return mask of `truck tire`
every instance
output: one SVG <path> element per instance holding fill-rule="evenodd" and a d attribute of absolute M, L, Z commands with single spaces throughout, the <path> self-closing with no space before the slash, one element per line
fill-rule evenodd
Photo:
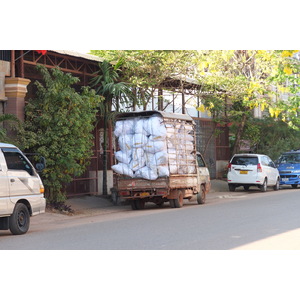
<path fill-rule="evenodd" d="M 141 200 L 136 200 L 134 201 L 136 206 L 136 209 L 139 210 L 146 208 L 145 207 L 145 200 L 139 199 Z"/>
<path fill-rule="evenodd" d="M 170 199 L 169 202 L 171 208 L 175 208 L 175 200 L 174 199 Z"/>
<path fill-rule="evenodd" d="M 183 192 L 179 190 L 177 194 L 177 198 L 175 200 L 174 198 L 175 207 L 177 208 L 181 208 L 183 205 Z"/>
<path fill-rule="evenodd" d="M 206 198 L 206 190 L 204 185 L 201 185 L 201 187 L 200 191 L 197 195 L 197 203 L 200 204 L 205 204 Z"/>
<path fill-rule="evenodd" d="M 132 210 L 137 210 L 136 203 L 136 201 L 135 200 L 131 200 L 130 202 Z"/>
<path fill-rule="evenodd" d="M 25 234 L 28 230 L 30 225 L 30 215 L 28 209 L 26 205 L 22 203 L 17 203 L 14 209 L 13 213 L 9 218 L 9 228 L 12 234 L 17 235 Z"/>

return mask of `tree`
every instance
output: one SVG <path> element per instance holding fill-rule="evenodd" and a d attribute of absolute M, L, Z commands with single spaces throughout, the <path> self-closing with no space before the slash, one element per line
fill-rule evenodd
<path fill-rule="evenodd" d="M 113 103 L 116 106 L 116 100 L 120 101 L 124 103 L 129 103 L 132 96 L 132 93 L 128 85 L 122 82 L 118 82 L 119 78 L 118 69 L 118 65 L 113 67 L 108 61 L 104 61 L 99 64 L 100 69 L 97 76 L 91 81 L 92 86 L 95 87 L 97 94 L 102 96 L 104 100 L 99 107 L 100 115 L 102 116 L 104 124 L 104 128 L 103 159 L 103 195 L 107 195 L 107 139 L 108 141 L 107 134 L 108 124 L 113 118 L 115 114 L 112 110 Z"/>
<path fill-rule="evenodd" d="M 196 61 L 195 51 L 189 50 L 113 50 L 109 51 L 101 50 L 91 50 L 92 53 L 106 59 L 112 63 L 116 63 L 121 70 L 120 77 L 123 81 L 131 85 L 135 90 L 135 97 L 131 106 L 134 110 L 136 105 L 141 106 L 145 109 L 150 102 L 152 100 L 157 89 L 164 89 L 168 81 L 172 81 L 175 77 L 181 79 L 190 76 L 194 76 Z M 160 108 L 163 108 L 161 103 Z"/>
<path fill-rule="evenodd" d="M 6 124 L 1 126 L 0 127 L 0 141 L 3 142 L 14 143 L 18 143 L 13 137 L 9 136 L 8 136 L 6 127 L 7 128 L 11 127 L 9 128 L 12 130 L 18 132 L 20 129 L 22 125 L 18 118 L 14 115 L 10 114 L 4 114 L 0 115 L 0 124 Z"/>
<path fill-rule="evenodd" d="M 214 119 L 218 119 L 218 121 L 232 122 L 233 121 L 237 123 L 235 135 L 235 141 L 233 149 L 233 153 L 239 152 L 239 145 L 248 121 L 252 116 L 252 111 L 255 107 L 259 108 L 263 111 L 267 107 L 275 107 L 279 105 L 273 102 L 274 95 L 271 78 L 275 74 L 277 74 L 284 60 L 278 51 L 246 50 L 214 51 L 199 51 L 198 79 L 200 84 L 202 83 L 201 97 L 203 100 L 203 106 L 211 111 Z"/>
<path fill-rule="evenodd" d="M 25 129 L 22 135 L 22 141 L 25 148 L 32 152 L 38 153 L 46 158 L 47 165 L 42 174 L 43 180 L 45 187 L 45 195 L 50 205 L 59 209 L 63 207 L 66 196 L 64 188 L 66 184 L 70 182 L 74 176 L 79 176 L 85 171 L 92 153 L 91 148 L 93 144 L 93 137 L 92 132 L 96 119 L 97 108 L 102 99 L 94 91 L 88 88 L 83 88 L 81 93 L 76 92 L 72 86 L 80 80 L 67 73 L 67 74 L 58 69 L 52 69 L 50 73 L 44 66 L 37 66 L 43 77 L 43 82 L 35 82 L 37 89 L 37 93 L 35 98 L 30 100 L 26 107 L 25 116 L 26 114 Z"/>

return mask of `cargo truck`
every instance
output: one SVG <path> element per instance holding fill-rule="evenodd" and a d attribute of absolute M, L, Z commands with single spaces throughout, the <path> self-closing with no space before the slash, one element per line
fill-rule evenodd
<path fill-rule="evenodd" d="M 139 112 L 119 113 L 114 131 L 116 138 L 116 149 L 115 156 L 117 164 L 111 167 L 114 171 L 114 186 L 112 190 L 112 197 L 114 202 L 129 201 L 133 210 L 143 209 L 146 202 L 152 202 L 160 206 L 169 201 L 171 208 L 179 208 L 183 206 L 184 200 L 195 201 L 199 204 L 205 204 L 206 196 L 210 189 L 210 177 L 208 169 L 202 156 L 196 149 L 195 123 L 191 117 L 187 115 L 157 111 L 143 111 Z"/>

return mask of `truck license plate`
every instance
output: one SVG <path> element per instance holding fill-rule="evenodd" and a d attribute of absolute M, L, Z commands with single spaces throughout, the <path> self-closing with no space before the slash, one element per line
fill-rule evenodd
<path fill-rule="evenodd" d="M 241 174 L 248 174 L 248 171 L 241 170 L 240 173 Z"/>
<path fill-rule="evenodd" d="M 151 194 L 147 192 L 143 192 L 141 193 L 140 194 L 141 197 L 149 196 Z"/>

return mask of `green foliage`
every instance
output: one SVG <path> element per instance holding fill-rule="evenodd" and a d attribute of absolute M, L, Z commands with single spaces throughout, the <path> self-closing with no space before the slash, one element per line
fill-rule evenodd
<path fill-rule="evenodd" d="M 57 203 L 63 203 L 66 198 L 65 192 L 62 187 L 70 182 L 74 176 L 79 176 L 85 171 L 92 153 L 91 148 L 93 144 L 93 137 L 92 132 L 96 118 L 96 111 L 101 99 L 94 91 L 84 87 L 81 93 L 76 92 L 72 85 L 80 80 L 74 77 L 70 73 L 66 74 L 58 69 L 52 69 L 50 73 L 45 67 L 39 65 L 38 70 L 42 73 L 44 83 L 38 82 L 35 83 L 38 90 L 35 98 L 30 100 L 26 108 L 26 115 L 25 130 L 22 135 L 23 147 L 32 152 L 38 153 L 46 158 L 47 166 L 42 175 L 45 188 L 45 194 L 47 199 L 52 206 L 57 206 Z"/>
<path fill-rule="evenodd" d="M 18 140 L 11 136 L 8 136 L 6 128 L 11 128 L 9 129 L 18 133 L 21 129 L 22 128 L 22 124 L 16 116 L 11 114 L 3 114 L 1 115 L 0 116 L 0 142 L 9 143 L 13 143 L 17 145 L 19 144 Z M 4 122 L 6 124 L 3 126 Z"/>
<path fill-rule="evenodd" d="M 173 76 L 194 76 L 196 61 L 195 51 L 189 50 L 107 50 L 91 50 L 92 54 L 97 55 L 115 64 L 115 67 L 121 71 L 122 82 L 123 81 L 131 85 L 135 90 L 135 97 L 133 105 L 137 105 L 145 107 L 152 99 L 157 88 L 161 88 L 165 82 L 175 77 Z"/>
<path fill-rule="evenodd" d="M 265 154 L 269 156 L 274 160 L 278 159 L 281 153 L 294 149 L 300 149 L 300 131 L 294 129 L 284 122 L 282 121 L 277 121 L 270 117 L 263 120 L 258 120 L 254 121 L 253 125 L 259 128 L 258 141 L 254 152 Z"/>

